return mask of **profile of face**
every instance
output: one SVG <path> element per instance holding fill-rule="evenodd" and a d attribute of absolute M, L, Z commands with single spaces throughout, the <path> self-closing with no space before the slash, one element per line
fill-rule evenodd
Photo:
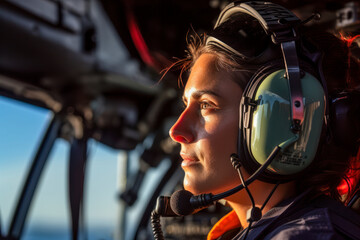
<path fill-rule="evenodd" d="M 173 140 L 181 144 L 181 150 L 180 154 L 183 160 L 181 166 L 185 173 L 184 182 L 184 188 L 194 194 L 206 193 L 210 193 L 216 194 L 230 189 L 238 185 L 240 181 L 236 171 L 231 164 L 230 157 L 231 153 L 236 153 L 239 116 L 239 107 L 242 91 L 240 87 L 231 77 L 229 73 L 216 67 L 216 56 L 211 54 L 206 53 L 201 55 L 195 63 L 192 69 L 184 90 L 183 99 L 185 107 L 182 113 L 170 130 L 170 135 Z"/>

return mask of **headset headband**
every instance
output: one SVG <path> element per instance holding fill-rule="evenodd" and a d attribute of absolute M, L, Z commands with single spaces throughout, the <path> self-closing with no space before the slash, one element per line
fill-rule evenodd
<path fill-rule="evenodd" d="M 235 2 L 230 4 L 221 12 L 215 25 L 214 29 L 218 27 L 236 13 L 243 13 L 251 16 L 258 20 L 267 35 L 271 36 L 273 43 L 281 45 L 282 52 L 286 70 L 286 75 L 289 81 L 291 105 L 291 112 L 292 128 L 295 132 L 299 131 L 304 119 L 304 107 L 302 90 L 300 81 L 301 79 L 299 63 L 297 55 L 295 42 L 299 37 L 297 30 L 297 26 L 301 21 L 292 12 L 281 6 L 268 2 L 251 1 L 245 3 Z M 227 51 L 230 51 L 243 58 L 245 57 L 232 47 L 218 39 L 210 36 L 208 39 L 206 44 L 211 44 L 222 48 Z"/>

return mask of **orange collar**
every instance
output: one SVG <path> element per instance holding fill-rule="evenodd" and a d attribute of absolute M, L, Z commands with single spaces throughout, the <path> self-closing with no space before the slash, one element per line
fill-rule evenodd
<path fill-rule="evenodd" d="M 233 210 L 227 214 L 218 221 L 213 227 L 208 234 L 207 239 L 208 240 L 213 240 L 218 238 L 228 231 L 242 226 L 234 210 Z"/>

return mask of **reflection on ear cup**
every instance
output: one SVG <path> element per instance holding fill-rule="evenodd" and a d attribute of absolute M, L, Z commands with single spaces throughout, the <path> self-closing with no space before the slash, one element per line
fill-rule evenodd
<path fill-rule="evenodd" d="M 243 142 L 246 147 L 245 152 L 247 152 L 247 160 L 243 162 L 244 167 L 251 173 L 264 163 L 266 159 L 275 147 L 295 137 L 295 133 L 291 130 L 290 93 L 288 80 L 284 76 L 286 70 L 271 70 L 267 74 L 253 75 L 258 78 L 251 80 L 244 92 L 241 110 L 242 118 L 242 133 Z M 303 125 L 300 131 L 298 140 L 280 153 L 270 165 L 267 172 L 259 179 L 272 182 L 279 180 L 291 179 L 310 165 L 315 156 L 321 133 L 325 106 L 325 98 L 323 89 L 319 81 L 307 72 L 301 80 L 305 107 L 305 113 Z"/>
<path fill-rule="evenodd" d="M 284 76 L 286 70 L 280 70 L 269 75 L 261 84 L 256 92 L 255 99 L 258 104 L 253 114 L 251 129 L 251 138 L 250 151 L 256 161 L 262 165 L 275 146 L 279 145 L 294 136 L 294 134 L 291 129 L 290 112 L 290 105 L 288 81 Z M 304 121 L 299 132 L 299 139 L 293 144 L 283 151 L 273 162 L 270 166 L 270 170 L 277 173 L 285 175 L 298 173 L 310 165 L 311 161 L 314 159 L 321 132 L 324 113 L 324 93 L 320 82 L 310 74 L 306 74 L 301 80 L 302 84 L 305 107 Z"/>
<path fill-rule="evenodd" d="M 331 94 L 330 107 L 330 126 L 333 139 L 335 143 L 344 147 L 353 155 L 356 155 L 360 142 L 360 92 L 356 91 L 343 91 L 343 92 Z"/>

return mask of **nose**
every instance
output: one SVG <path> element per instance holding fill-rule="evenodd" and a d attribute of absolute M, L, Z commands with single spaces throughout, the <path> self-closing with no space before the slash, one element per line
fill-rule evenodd
<path fill-rule="evenodd" d="M 194 127 L 195 123 L 194 119 L 192 119 L 190 110 L 189 109 L 185 109 L 175 123 L 171 128 L 169 132 L 170 137 L 175 141 L 179 143 L 189 143 L 193 142 L 195 138 L 194 135 Z"/>

